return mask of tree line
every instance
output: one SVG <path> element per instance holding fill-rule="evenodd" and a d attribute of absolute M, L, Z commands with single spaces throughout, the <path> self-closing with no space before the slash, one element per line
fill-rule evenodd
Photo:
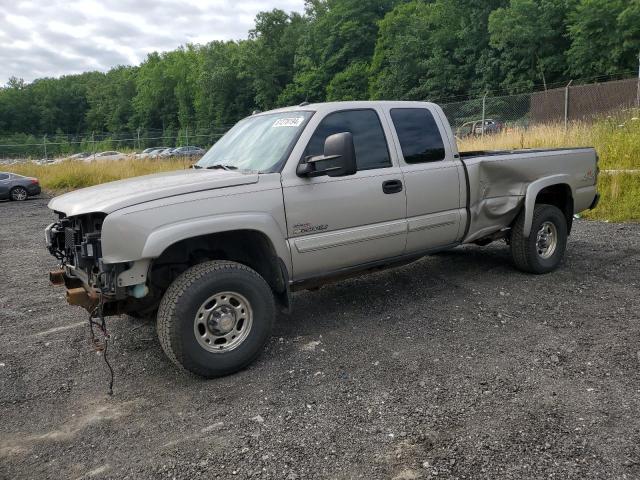
<path fill-rule="evenodd" d="M 551 86 L 570 78 L 590 78 L 636 70 L 640 45 L 640 0 L 308 0 L 303 14 L 275 10 L 259 13 L 247 39 L 236 41 L 216 41 L 203 45 L 187 45 L 165 53 L 152 53 L 138 66 L 118 66 L 108 71 L 39 79 L 29 83 L 13 77 L 0 91 L 0 135 L 29 136 L 58 132 L 73 134 L 92 132 L 178 131 L 183 128 L 208 128 L 230 124 L 253 112 L 302 102 L 373 99 L 440 100 L 493 92 L 520 93 Z"/>

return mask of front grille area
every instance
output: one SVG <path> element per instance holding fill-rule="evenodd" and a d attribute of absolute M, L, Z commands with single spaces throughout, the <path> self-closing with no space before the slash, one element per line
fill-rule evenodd
<path fill-rule="evenodd" d="M 104 214 L 90 214 L 73 218 L 63 217 L 57 223 L 52 225 L 50 229 L 51 243 L 50 252 L 64 264 L 70 265 L 88 271 L 96 266 L 101 255 L 101 228 Z"/>
<path fill-rule="evenodd" d="M 76 233 L 74 229 L 70 227 L 66 227 L 65 230 L 65 249 L 68 253 L 69 251 L 73 252 L 74 250 L 75 245 L 79 243 L 76 237 L 77 237 Z"/>

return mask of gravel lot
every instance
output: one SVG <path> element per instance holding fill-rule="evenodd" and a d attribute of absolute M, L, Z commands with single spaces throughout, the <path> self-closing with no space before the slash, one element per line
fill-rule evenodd
<path fill-rule="evenodd" d="M 46 273 L 56 265 L 43 246 L 43 229 L 52 219 L 43 198 L 20 203 L 0 204 L 0 479 L 39 478 L 271 478 L 275 479 L 552 478 L 640 478 L 640 287 L 640 226 L 577 221 L 563 268 L 548 276 L 528 276 L 512 269 L 505 244 L 457 249 L 404 267 L 295 295 L 293 315 L 279 317 L 274 335 L 260 361 L 239 374 L 208 382 L 178 372 L 161 353 L 153 325 L 117 317 L 108 322 L 113 338 L 108 351 L 116 373 L 114 396 L 107 396 L 107 368 L 89 344 L 85 311 L 65 304 L 62 289 L 49 286 Z"/>

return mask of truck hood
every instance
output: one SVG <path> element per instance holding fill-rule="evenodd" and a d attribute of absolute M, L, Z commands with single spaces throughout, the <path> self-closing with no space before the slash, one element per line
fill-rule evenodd
<path fill-rule="evenodd" d="M 138 204 L 172 196 L 196 192 L 256 183 L 259 177 L 258 173 L 219 170 L 195 169 L 189 169 L 148 175 L 107 183 L 70 192 L 54 198 L 49 203 L 49 208 L 69 216 L 73 216 L 97 212 L 110 213 L 116 210 Z"/>

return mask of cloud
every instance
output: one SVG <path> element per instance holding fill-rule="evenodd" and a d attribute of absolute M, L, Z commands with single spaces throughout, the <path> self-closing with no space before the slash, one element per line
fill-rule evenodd
<path fill-rule="evenodd" d="M 36 78 L 57 76 L 92 70 L 105 71 L 114 66 L 139 64 L 151 51 L 169 51 L 187 43 L 204 43 L 215 40 L 245 39 L 258 12 L 278 8 L 288 11 L 304 11 L 304 0 L 122 0 L 18 0 L 14 2 L 0 0 L 0 85 L 4 84 L 12 75 L 30 81 Z"/>

